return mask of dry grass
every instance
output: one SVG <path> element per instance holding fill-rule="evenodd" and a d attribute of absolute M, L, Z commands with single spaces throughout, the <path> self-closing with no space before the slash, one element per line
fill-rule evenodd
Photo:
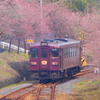
<path fill-rule="evenodd" d="M 100 100 L 100 81 L 91 81 L 91 82 L 87 80 L 84 81 L 82 81 L 77 83 L 72 87 L 74 87 L 73 92 L 72 94 L 61 93 L 57 93 L 56 96 L 56 100 Z"/>
<path fill-rule="evenodd" d="M 96 81 L 84 80 L 86 81 L 79 82 L 74 85 L 74 87 L 73 94 L 71 95 L 73 98 L 73 100 L 100 100 L 100 81 L 96 80 L 98 81 L 94 80 Z"/>
<path fill-rule="evenodd" d="M 69 94 L 63 93 L 56 93 L 56 100 L 72 100 L 73 99 Z"/>
<path fill-rule="evenodd" d="M 0 53 L 0 87 L 5 86 L 8 84 L 9 86 L 9 84 L 14 83 L 20 79 L 17 79 L 21 77 L 21 73 L 19 72 L 24 69 L 26 68 L 23 68 L 27 66 L 24 66 L 24 62 L 27 61 L 28 61 L 28 55 L 26 54 L 20 53 L 22 54 L 16 54 L 16 52 L 9 53 L 6 51 L 2 53 Z M 20 71 L 16 70 L 19 68 L 20 70 Z M 18 67 L 17 65 L 18 63 Z"/>

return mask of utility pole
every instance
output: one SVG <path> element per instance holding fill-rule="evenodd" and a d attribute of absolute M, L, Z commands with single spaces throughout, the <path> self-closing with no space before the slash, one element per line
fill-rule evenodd
<path fill-rule="evenodd" d="M 43 17 L 43 6 L 42 8 L 43 4 L 43 0 L 40 0 L 40 5 L 41 13 L 40 17 L 41 15 L 41 21 Z"/>
<path fill-rule="evenodd" d="M 40 36 L 41 34 L 40 39 L 44 40 L 43 39 L 42 37 L 43 37 L 42 33 L 42 29 L 43 17 L 43 0 L 40 0 Z"/>

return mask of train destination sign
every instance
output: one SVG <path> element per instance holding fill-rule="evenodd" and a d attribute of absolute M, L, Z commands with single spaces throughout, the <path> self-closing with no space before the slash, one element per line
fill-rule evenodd
<path fill-rule="evenodd" d="M 34 40 L 32 39 L 27 39 L 26 42 L 29 43 L 34 43 Z"/>
<path fill-rule="evenodd" d="M 41 46 L 48 46 L 48 43 L 46 42 L 41 42 Z"/>

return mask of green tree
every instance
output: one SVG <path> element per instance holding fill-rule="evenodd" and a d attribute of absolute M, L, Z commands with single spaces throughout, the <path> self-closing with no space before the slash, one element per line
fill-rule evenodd
<path fill-rule="evenodd" d="M 74 12 L 87 12 L 88 11 L 88 12 L 91 12 L 94 8 L 99 10 L 100 9 L 100 0 L 62 0 L 62 2 L 61 2 L 64 6 L 67 6 L 68 8 L 72 9 L 72 11 L 74 11 Z M 59 2 L 60 0 L 58 0 Z M 62 2 L 63 2 L 63 3 Z"/>
<path fill-rule="evenodd" d="M 88 4 L 87 0 L 68 0 L 67 3 L 68 3 L 68 7 L 71 9 L 76 12 L 78 11 L 85 12 L 86 9 Z"/>

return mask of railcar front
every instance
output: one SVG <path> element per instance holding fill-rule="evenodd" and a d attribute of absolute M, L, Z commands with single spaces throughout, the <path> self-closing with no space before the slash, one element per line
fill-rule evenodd
<path fill-rule="evenodd" d="M 39 64 L 39 46 L 31 46 L 29 50 L 30 50 L 29 53 L 30 58 L 29 59 L 29 66 L 30 74 L 31 78 L 36 78 L 37 79 L 38 78 Z"/>
<path fill-rule="evenodd" d="M 30 62 L 29 60 L 30 64 L 30 68 L 31 74 L 32 77 L 40 80 L 43 79 L 56 79 L 60 78 L 60 66 L 59 61 L 60 63 L 59 54 L 59 48 L 54 46 L 50 46 L 47 42 L 41 42 L 40 45 L 37 46 L 37 45 L 30 47 Z"/>

